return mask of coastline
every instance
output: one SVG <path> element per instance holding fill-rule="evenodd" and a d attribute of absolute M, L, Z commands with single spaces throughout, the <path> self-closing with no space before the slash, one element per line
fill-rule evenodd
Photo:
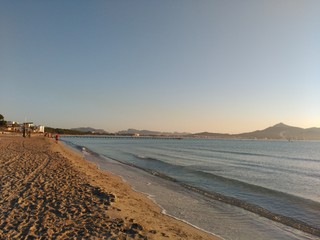
<path fill-rule="evenodd" d="M 233 204 L 227 204 L 220 200 L 228 199 L 217 195 L 219 202 L 215 196 L 208 196 L 208 192 L 198 192 L 202 187 L 190 190 L 188 186 L 182 185 L 178 178 L 180 176 L 188 176 L 191 182 L 193 176 L 186 172 L 182 172 L 176 171 L 175 166 L 168 166 L 156 154 L 163 154 L 163 147 L 165 150 L 164 154 L 175 154 L 165 147 L 170 143 L 170 146 L 175 146 L 180 153 L 180 144 L 182 149 L 189 146 L 188 142 L 180 141 L 142 141 L 136 140 L 116 141 L 108 141 L 98 138 L 90 140 L 85 137 L 80 139 L 71 140 L 62 138 L 66 145 L 79 152 L 89 161 L 97 164 L 100 168 L 119 176 L 129 183 L 134 190 L 141 192 L 149 196 L 171 216 L 184 220 L 204 230 L 226 239 L 243 239 L 261 239 L 314 239 L 315 233 L 310 235 L 304 231 L 300 231 L 295 228 L 290 228 L 287 224 L 283 224 L 268 218 L 262 217 L 252 212 L 261 208 L 254 207 L 253 211 L 244 210 L 248 202 L 239 200 L 235 203 L 242 203 L 238 207 Z M 208 145 L 201 141 L 192 143 L 196 146 L 199 142 L 203 146 L 211 146 L 210 141 Z M 307 209 L 314 209 L 316 214 L 318 208 L 313 208 L 313 205 L 306 205 Z M 307 223 L 312 222 L 313 216 L 311 211 L 309 217 Z M 274 212 L 272 216 L 276 217 L 283 212 Z M 183 159 L 188 159 L 189 154 L 180 156 Z M 157 148 L 160 151 L 154 151 L 153 147 L 156 142 Z M 264 197 L 273 198 L 268 195 L 271 193 L 267 191 Z M 289 202 L 297 200 L 290 197 Z M 189 180 L 185 178 L 187 185 Z M 230 187 L 228 183 L 226 190 Z"/>
<path fill-rule="evenodd" d="M 162 213 L 162 209 L 151 199 L 144 194 L 134 191 L 129 184 L 123 181 L 121 177 L 100 169 L 95 164 L 85 160 L 81 154 L 61 143 L 56 144 L 53 140 L 39 136 L 34 136 L 30 139 L 14 136 L 1 137 L 0 146 L 0 157 L 2 184 L 0 222 L 0 238 L 33 236 L 37 238 L 44 237 L 57 237 L 57 239 L 71 236 L 107 239 L 122 237 L 135 239 L 219 239 L 219 238 Z M 11 184 L 4 183 L 5 177 Z M 27 166 L 25 170 L 23 166 Z"/>

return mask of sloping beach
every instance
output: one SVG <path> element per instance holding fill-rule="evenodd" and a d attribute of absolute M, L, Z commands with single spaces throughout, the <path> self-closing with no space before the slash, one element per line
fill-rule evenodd
<path fill-rule="evenodd" d="M 39 136 L 24 139 L 20 136 L 0 136 L 0 239 L 147 239 L 218 239 L 214 236 L 206 233 L 161 213 L 161 209 L 143 194 L 133 191 L 128 184 L 123 182 L 120 177 L 111 174 L 100 170 L 93 164 L 83 159 L 81 155 L 67 148 L 60 143 L 56 144 L 53 140 Z"/>

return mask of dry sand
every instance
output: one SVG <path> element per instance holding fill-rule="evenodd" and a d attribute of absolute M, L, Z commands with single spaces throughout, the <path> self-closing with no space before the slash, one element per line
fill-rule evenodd
<path fill-rule="evenodd" d="M 84 160 L 81 155 L 67 148 L 60 143 L 56 144 L 53 140 L 39 136 L 30 138 L 23 138 L 19 136 L 0 136 L 0 239 L 200 239 L 218 239 L 213 236 L 184 223 L 162 214 L 160 208 L 144 195 L 133 191 L 128 184 L 124 183 L 119 177 L 98 169 L 95 165 Z"/>

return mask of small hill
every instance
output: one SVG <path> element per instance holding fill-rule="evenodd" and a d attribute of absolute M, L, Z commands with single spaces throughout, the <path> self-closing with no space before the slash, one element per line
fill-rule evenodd
<path fill-rule="evenodd" d="M 60 128 L 53 128 L 48 126 L 46 127 L 45 128 L 45 132 L 54 134 L 56 133 L 70 135 L 101 135 L 108 134 L 107 132 L 102 129 L 96 129 L 88 127 L 84 128 L 83 127 L 79 128 L 66 129 Z"/>
<path fill-rule="evenodd" d="M 203 138 L 232 138 L 232 135 L 230 134 L 216 133 L 204 132 L 200 132 L 202 133 L 198 133 L 190 135 L 188 135 L 192 137 Z"/>
<path fill-rule="evenodd" d="M 107 134 L 107 132 L 105 130 L 101 129 L 97 129 L 90 127 L 79 127 L 78 128 L 74 128 L 70 129 L 72 130 L 85 133 L 92 133 L 103 134 Z"/>
<path fill-rule="evenodd" d="M 131 135 L 135 134 L 152 136 L 153 135 L 161 135 L 161 132 L 146 130 L 129 129 L 125 130 L 124 130 L 117 132 L 117 134 L 122 135 Z"/>
<path fill-rule="evenodd" d="M 69 129 L 55 128 L 49 127 L 45 127 L 45 132 L 54 134 L 58 133 L 59 134 L 63 134 L 78 135 L 82 135 L 86 133 L 80 131 Z"/>
<path fill-rule="evenodd" d="M 185 133 L 173 132 L 175 133 L 167 132 L 154 131 L 146 130 L 128 129 L 129 130 L 124 130 L 117 132 L 117 134 L 122 135 L 131 135 L 138 134 L 142 136 L 182 136 L 190 134 L 191 133 Z"/>

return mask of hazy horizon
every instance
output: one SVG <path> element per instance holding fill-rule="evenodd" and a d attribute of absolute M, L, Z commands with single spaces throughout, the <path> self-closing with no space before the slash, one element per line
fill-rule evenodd
<path fill-rule="evenodd" d="M 266 128 L 282 122 L 288 125 L 305 128 L 320 127 L 320 67 L 320 1 L 315 0 L 227 1 L 138 1 L 35 1 L 5 1 L 0 2 L 0 77 L 1 81 L 0 112 L 6 119 L 22 122 L 26 120 L 47 126 L 63 128 L 86 127 L 100 128 L 112 132 L 133 128 L 167 132 L 191 132 L 242 133 Z"/>

